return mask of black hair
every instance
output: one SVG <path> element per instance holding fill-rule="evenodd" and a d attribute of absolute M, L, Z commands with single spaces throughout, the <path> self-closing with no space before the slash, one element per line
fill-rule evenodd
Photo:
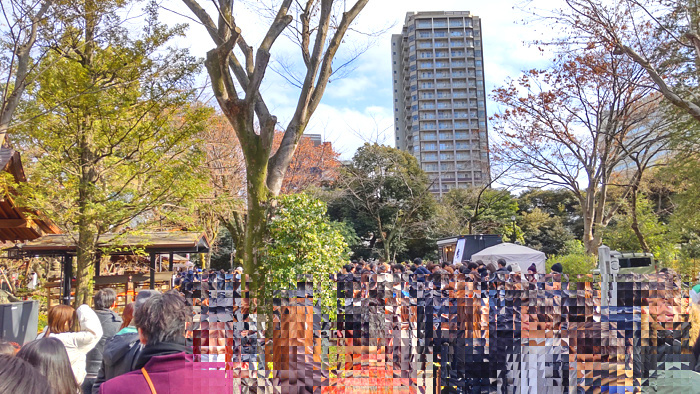
<path fill-rule="evenodd" d="M 184 343 L 184 336 L 186 324 L 192 320 L 191 310 L 187 305 L 183 296 L 176 291 L 171 290 L 163 294 L 156 294 L 147 299 L 142 306 L 135 311 L 133 320 L 136 327 L 142 331 L 146 338 L 148 345 L 163 342 L 169 342 Z"/>
<path fill-rule="evenodd" d="M 501 258 L 497 260 L 497 264 L 500 266 L 505 267 L 507 264 L 505 260 Z"/>
<path fill-rule="evenodd" d="M 469 270 L 473 270 L 478 268 L 478 266 L 477 264 L 473 262 L 469 262 L 466 266 Z"/>
<path fill-rule="evenodd" d="M 47 379 L 40 373 L 31 364 L 19 357 L 4 355 L 0 355 L 0 393 L 7 394 L 49 394 L 53 393 Z M 73 376 L 72 370 L 69 375 Z M 73 393 L 77 392 L 77 385 L 76 389 Z"/>
<path fill-rule="evenodd" d="M 47 380 L 54 390 L 56 394 L 73 394 L 77 392 L 79 387 L 72 370 L 71 363 L 64 345 L 59 339 L 48 337 L 36 340 L 25 345 L 20 349 L 16 356 L 26 361 L 38 370 Z"/>
<path fill-rule="evenodd" d="M 346 264 L 342 267 L 349 273 L 351 273 L 354 268 L 353 264 Z"/>
<path fill-rule="evenodd" d="M 113 289 L 109 288 L 103 288 L 95 293 L 93 298 L 95 310 L 103 310 L 108 309 L 112 307 L 116 300 L 117 294 Z"/>
<path fill-rule="evenodd" d="M 395 264 L 393 265 L 392 266 L 392 270 L 398 270 L 402 273 L 406 272 L 405 271 L 405 266 L 401 264 Z"/>
<path fill-rule="evenodd" d="M 414 259 L 413 262 L 416 266 L 420 266 L 423 262 L 421 258 L 418 257 Z"/>
<path fill-rule="evenodd" d="M 478 266 L 484 265 L 485 267 L 485 263 L 481 260 L 478 260 L 475 262 L 477 265 Z"/>

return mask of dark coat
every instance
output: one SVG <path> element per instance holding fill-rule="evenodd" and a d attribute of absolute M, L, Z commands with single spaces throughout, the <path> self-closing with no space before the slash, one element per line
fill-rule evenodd
<path fill-rule="evenodd" d="M 127 333 L 125 334 L 117 335 L 107 341 L 104 347 L 102 364 L 98 372 L 96 381 L 93 383 L 92 394 L 98 394 L 100 391 L 100 385 L 106 381 L 118 376 L 125 374 L 133 370 L 133 366 L 135 365 L 142 348 L 139 342 L 139 333 Z"/>
<path fill-rule="evenodd" d="M 94 310 L 99 319 L 103 330 L 103 334 L 97 344 L 86 356 L 86 372 L 88 377 L 97 375 L 103 359 L 103 351 L 106 341 L 116 335 L 122 323 L 122 318 L 116 313 L 110 310 Z"/>

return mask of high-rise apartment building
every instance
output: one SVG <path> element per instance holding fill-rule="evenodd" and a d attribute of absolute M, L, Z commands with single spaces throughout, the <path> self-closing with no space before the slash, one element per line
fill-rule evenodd
<path fill-rule="evenodd" d="M 402 34 L 392 35 L 392 47 L 395 131 L 397 148 L 412 153 L 433 182 L 431 191 L 440 196 L 454 188 L 464 188 L 486 184 L 489 180 L 488 136 L 485 87 L 484 83 L 481 20 L 469 12 L 421 12 L 407 14 Z"/>

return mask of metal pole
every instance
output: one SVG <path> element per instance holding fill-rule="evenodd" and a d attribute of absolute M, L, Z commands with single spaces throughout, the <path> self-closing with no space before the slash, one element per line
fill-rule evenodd
<path fill-rule="evenodd" d="M 175 253 L 171 252 L 169 254 L 169 271 L 171 271 L 172 273 L 174 266 L 174 254 Z"/>
<path fill-rule="evenodd" d="M 606 307 L 609 305 L 609 287 L 610 257 L 610 248 L 604 245 L 603 245 L 598 248 L 599 264 L 599 268 L 601 276 L 601 306 Z"/>
<path fill-rule="evenodd" d="M 63 294 L 62 301 L 63 305 L 71 305 L 72 270 L 72 256 L 65 254 L 63 264 L 64 265 L 63 270 Z"/>
<path fill-rule="evenodd" d="M 150 263 L 149 261 L 150 267 L 150 284 L 149 288 L 151 289 L 155 289 L 155 262 L 156 254 L 151 252 L 150 257 Z"/>

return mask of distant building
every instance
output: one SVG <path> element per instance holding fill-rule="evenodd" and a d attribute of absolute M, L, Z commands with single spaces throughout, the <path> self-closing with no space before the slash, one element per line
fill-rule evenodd
<path fill-rule="evenodd" d="M 431 191 L 439 196 L 454 188 L 465 188 L 489 183 L 490 174 L 489 167 L 487 115 L 483 67 L 481 20 L 469 12 L 439 12 L 407 13 L 402 34 L 392 35 L 392 49 L 395 131 L 397 148 L 411 153 L 418 161 L 433 183 Z"/>
<path fill-rule="evenodd" d="M 322 135 L 318 134 L 303 134 L 301 138 L 305 138 L 310 139 L 313 143 L 314 147 L 317 147 L 324 143 L 323 140 Z"/>

